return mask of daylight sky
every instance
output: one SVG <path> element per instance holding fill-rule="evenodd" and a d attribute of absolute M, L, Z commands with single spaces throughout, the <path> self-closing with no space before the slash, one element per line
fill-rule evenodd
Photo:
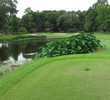
<path fill-rule="evenodd" d="M 24 14 L 24 10 L 28 7 L 32 7 L 30 8 L 34 11 L 40 10 L 38 11 L 49 10 L 65 10 L 70 11 L 75 10 L 73 11 L 82 10 L 80 11 L 87 10 L 91 5 L 92 7 L 92 3 L 93 4 L 98 0 L 17 0 L 18 2 L 17 8 L 19 11 L 17 15 L 19 17 L 20 17 Z M 110 0 L 108 0 L 109 2 L 110 4 Z"/>

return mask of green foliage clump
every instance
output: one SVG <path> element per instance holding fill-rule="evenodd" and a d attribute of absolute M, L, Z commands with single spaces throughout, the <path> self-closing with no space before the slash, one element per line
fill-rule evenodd
<path fill-rule="evenodd" d="M 27 33 L 27 29 L 24 27 L 20 27 L 19 32 L 23 33 Z"/>
<path fill-rule="evenodd" d="M 34 58 L 41 58 L 52 57 L 65 55 L 72 54 L 81 54 L 90 53 L 95 51 L 99 48 L 97 47 L 101 47 L 100 42 L 100 41 L 96 39 L 97 38 L 89 33 L 80 33 L 80 34 L 69 37 L 63 40 L 52 41 L 52 42 L 45 44 L 47 45 L 42 46 L 38 49 L 40 49 L 40 52 L 36 53 L 34 56 Z"/>

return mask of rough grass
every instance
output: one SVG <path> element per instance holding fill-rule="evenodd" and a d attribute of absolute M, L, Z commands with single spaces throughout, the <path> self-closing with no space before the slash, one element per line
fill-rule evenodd
<path fill-rule="evenodd" d="M 71 55 L 58 57 L 45 59 L 41 59 L 37 61 L 34 61 L 28 64 L 22 66 L 16 70 L 12 71 L 12 72 L 5 75 L 0 78 L 0 100 L 109 100 L 110 98 L 110 47 L 110 41 L 105 40 L 101 42 L 104 47 L 105 44 L 105 48 L 102 49 L 95 53 L 78 55 Z"/>

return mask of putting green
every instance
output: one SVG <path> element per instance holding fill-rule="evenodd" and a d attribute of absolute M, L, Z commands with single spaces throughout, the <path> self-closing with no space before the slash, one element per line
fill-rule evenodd
<path fill-rule="evenodd" d="M 83 55 L 82 54 L 82 58 L 71 56 L 57 57 L 60 59 L 51 61 L 47 59 L 50 62 L 40 67 L 33 71 L 22 79 L 16 84 L 11 87 L 8 91 L 1 96 L 0 100 L 109 100 L 110 96 L 110 71 L 110 63 L 109 58 L 98 58 L 90 57 L 92 58 L 83 57 Z M 35 66 L 34 63 L 33 66 Z"/>

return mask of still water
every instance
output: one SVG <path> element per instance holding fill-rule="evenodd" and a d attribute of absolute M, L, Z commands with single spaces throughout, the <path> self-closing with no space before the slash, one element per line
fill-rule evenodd
<path fill-rule="evenodd" d="M 21 61 L 31 58 L 34 53 L 37 52 L 38 52 L 38 48 L 42 45 L 46 44 L 47 43 L 45 39 L 45 41 L 31 40 L 23 40 L 21 41 L 14 41 L 7 43 L 0 43 L 0 62 L 8 60 L 13 61 Z"/>

